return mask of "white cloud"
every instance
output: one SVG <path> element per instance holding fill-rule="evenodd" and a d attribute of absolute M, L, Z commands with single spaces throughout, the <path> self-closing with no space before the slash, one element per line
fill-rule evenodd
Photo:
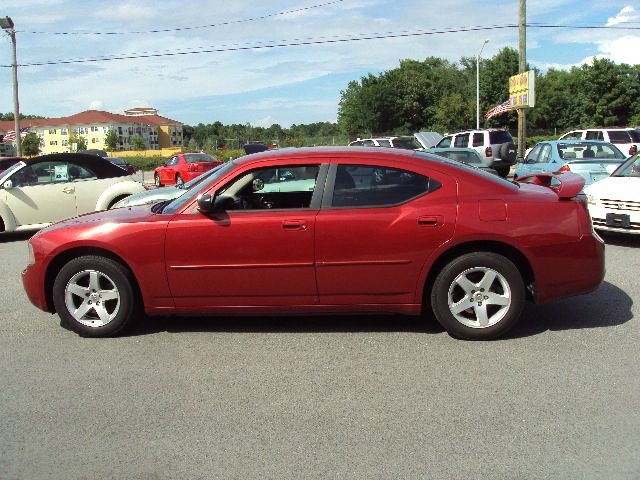
<path fill-rule="evenodd" d="M 609 18 L 606 25 L 609 26 L 613 26 L 625 23 L 633 22 L 637 22 L 640 18 L 640 14 L 636 13 L 635 9 L 631 6 L 626 6 L 614 17 Z"/>
<path fill-rule="evenodd" d="M 274 119 L 275 118 L 270 115 L 267 116 L 251 124 L 255 126 L 267 128 L 274 124 L 280 123 Z"/>
<path fill-rule="evenodd" d="M 89 109 L 92 110 L 104 110 L 104 102 L 101 100 L 93 100 L 89 105 Z"/>

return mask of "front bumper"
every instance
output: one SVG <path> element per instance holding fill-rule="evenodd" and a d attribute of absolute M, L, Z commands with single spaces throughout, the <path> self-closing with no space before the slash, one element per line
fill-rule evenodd
<path fill-rule="evenodd" d="M 587 205 L 591 216 L 594 229 L 611 232 L 640 235 L 640 210 L 625 208 L 629 202 L 622 201 L 618 202 L 609 202 L 605 205 L 601 201 L 597 201 L 595 205 L 591 204 Z"/>

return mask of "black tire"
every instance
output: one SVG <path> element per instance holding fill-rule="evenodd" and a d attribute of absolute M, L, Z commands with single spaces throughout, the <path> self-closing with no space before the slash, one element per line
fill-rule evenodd
<path fill-rule="evenodd" d="M 180 174 L 177 174 L 176 176 L 175 183 L 176 181 L 176 186 L 180 187 L 181 186 L 184 184 L 184 181 Z"/>
<path fill-rule="evenodd" d="M 498 155 L 502 160 L 510 163 L 511 164 L 515 163 L 517 155 L 517 150 L 515 144 L 512 142 L 506 142 L 501 144 L 498 150 Z"/>
<path fill-rule="evenodd" d="M 115 204 L 121 200 L 131 195 L 129 194 L 125 195 L 122 195 L 118 196 L 111 201 L 107 208 L 108 209 L 112 209 Z"/>
<path fill-rule="evenodd" d="M 54 305 L 64 327 L 86 337 L 106 337 L 115 335 L 124 329 L 131 320 L 136 310 L 132 276 L 129 270 L 117 262 L 101 256 L 90 255 L 72 259 L 58 272 L 53 287 L 53 295 Z M 109 316 L 108 321 L 103 321 L 103 317 L 98 314 L 98 308 L 105 316 Z M 76 308 L 76 316 L 71 312 L 68 304 Z M 108 295 L 114 295 L 118 298 L 103 299 Z M 83 314 L 77 312 L 84 308 L 88 310 Z M 72 286 L 75 291 L 71 293 Z"/>
<path fill-rule="evenodd" d="M 471 340 L 489 340 L 505 334 L 519 320 L 525 301 L 525 289 L 522 277 L 516 266 L 508 259 L 501 255 L 489 252 L 476 252 L 462 255 L 449 262 L 439 273 L 435 280 L 431 294 L 431 305 L 437 321 L 454 337 Z M 486 321 L 480 318 L 483 311 Z M 494 302 L 505 302 L 504 306 Z M 461 310 L 454 314 L 456 307 Z M 491 280 L 493 273 L 498 274 Z M 469 308 L 463 309 L 467 304 Z"/>
<path fill-rule="evenodd" d="M 495 167 L 495 169 L 500 177 L 505 178 L 507 178 L 510 172 L 510 167 L 508 166 L 506 167 Z"/>
<path fill-rule="evenodd" d="M 156 187 L 161 187 L 162 185 L 161 180 L 160 182 L 160 177 L 157 173 L 155 174 L 154 175 L 154 183 Z"/>

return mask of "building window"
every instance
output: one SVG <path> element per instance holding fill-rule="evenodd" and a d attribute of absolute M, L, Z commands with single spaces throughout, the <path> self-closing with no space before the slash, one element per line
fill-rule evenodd
<path fill-rule="evenodd" d="M 63 135 L 68 135 L 68 131 L 65 127 L 65 129 L 61 129 L 61 130 L 60 134 Z"/>
<path fill-rule="evenodd" d="M 48 132 L 50 134 L 56 134 L 56 129 L 49 129 Z"/>
<path fill-rule="evenodd" d="M 56 145 L 59 143 L 55 140 L 51 140 L 49 144 L 52 145 Z"/>
<path fill-rule="evenodd" d="M 62 139 L 61 145 L 64 146 L 68 146 L 68 140 L 64 139 L 63 141 Z"/>

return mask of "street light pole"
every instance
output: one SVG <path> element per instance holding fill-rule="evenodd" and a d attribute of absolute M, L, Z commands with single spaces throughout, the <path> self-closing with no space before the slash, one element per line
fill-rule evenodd
<path fill-rule="evenodd" d="M 0 28 L 6 31 L 10 38 L 12 43 L 12 47 L 13 87 L 14 113 L 14 124 L 16 139 L 16 156 L 22 156 L 22 152 L 20 126 L 18 87 L 17 66 L 17 57 L 16 38 L 14 24 L 10 17 L 6 17 L 4 18 L 0 18 Z"/>
<path fill-rule="evenodd" d="M 480 129 L 480 110 L 479 89 L 479 64 L 480 56 L 484 47 L 490 40 L 486 38 L 481 48 L 476 57 L 476 129 Z"/>

